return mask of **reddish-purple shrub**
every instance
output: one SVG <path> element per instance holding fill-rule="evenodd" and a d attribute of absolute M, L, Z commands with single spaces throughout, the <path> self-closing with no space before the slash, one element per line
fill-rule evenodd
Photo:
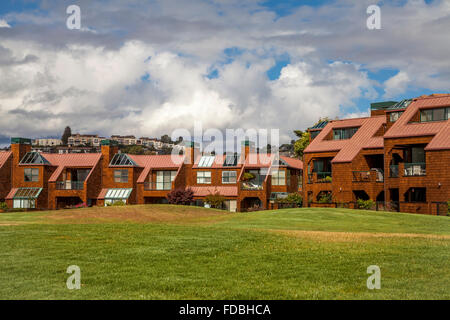
<path fill-rule="evenodd" d="M 171 204 L 182 205 L 189 205 L 193 200 L 194 193 L 193 193 L 192 189 L 188 188 L 186 189 L 177 189 L 173 190 L 169 193 L 167 195 L 168 202 Z"/>

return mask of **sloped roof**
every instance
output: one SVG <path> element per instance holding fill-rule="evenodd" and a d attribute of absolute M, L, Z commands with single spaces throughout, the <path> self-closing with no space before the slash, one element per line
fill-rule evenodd
<path fill-rule="evenodd" d="M 209 167 L 200 167 L 198 166 L 201 158 L 203 157 L 200 154 L 195 160 L 193 167 L 194 169 L 201 168 L 234 168 L 238 167 L 242 165 L 242 160 L 241 162 L 239 155 L 238 157 L 238 161 L 237 166 L 223 166 L 224 163 L 226 159 L 226 155 L 215 155 L 214 158 L 212 165 Z"/>
<path fill-rule="evenodd" d="M 0 168 L 4 167 L 3 166 L 11 156 L 12 154 L 12 152 L 8 151 L 6 152 L 0 152 Z"/>
<path fill-rule="evenodd" d="M 385 134 L 383 138 L 397 138 L 406 137 L 429 136 L 435 136 L 424 150 L 450 149 L 450 138 L 448 126 L 449 120 L 445 121 L 427 122 L 410 122 L 414 115 L 420 110 L 433 108 L 450 106 L 450 94 L 436 94 L 428 96 L 423 96 L 413 99 L 413 101 L 401 116 Z"/>
<path fill-rule="evenodd" d="M 383 148 L 383 137 L 378 137 L 374 136 L 381 126 L 386 123 L 386 117 L 383 115 L 371 117 L 340 120 L 334 120 L 330 122 L 326 126 L 304 151 L 304 153 L 329 152 L 338 152 L 332 161 L 333 163 L 342 162 L 351 162 L 362 149 L 373 148 Z M 360 127 L 357 131 L 350 139 L 342 140 L 327 140 L 325 139 L 333 129 L 344 128 L 350 128 L 352 127 Z"/>
<path fill-rule="evenodd" d="M 281 159 L 286 162 L 288 166 L 297 169 L 303 169 L 303 162 L 299 159 L 284 156 L 280 156 L 280 160 Z"/>
<path fill-rule="evenodd" d="M 128 155 L 139 167 L 143 167 L 144 169 L 136 182 L 140 183 L 144 182 L 149 173 L 151 169 L 178 169 L 183 164 L 185 156 L 181 155 Z"/>
<path fill-rule="evenodd" d="M 100 160 L 102 155 L 101 153 L 72 153 L 64 154 L 42 153 L 43 157 L 49 161 L 52 166 L 57 166 L 57 168 L 54 172 L 49 179 L 49 182 L 57 181 L 58 178 L 64 169 L 64 168 L 77 167 L 82 167 L 91 168 L 95 166 Z"/>
<path fill-rule="evenodd" d="M 208 195 L 217 193 L 217 192 L 221 195 L 227 197 L 234 197 L 238 195 L 238 190 L 237 186 L 212 186 L 202 187 L 194 186 L 189 188 L 193 190 L 194 196 L 201 197 L 208 196 Z"/>

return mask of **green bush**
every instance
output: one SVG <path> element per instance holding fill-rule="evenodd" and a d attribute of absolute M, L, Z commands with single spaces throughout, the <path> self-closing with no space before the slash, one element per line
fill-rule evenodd
<path fill-rule="evenodd" d="M 368 199 L 370 200 L 357 199 L 357 206 L 359 209 L 363 209 L 368 210 L 373 209 L 375 205 L 375 201 Z"/>
<path fill-rule="evenodd" d="M 108 206 L 124 206 L 127 204 L 123 201 L 122 200 L 118 200 L 111 204 L 108 204 Z"/>
<path fill-rule="evenodd" d="M 447 203 L 448 209 L 448 216 L 450 216 L 450 199 Z"/>
<path fill-rule="evenodd" d="M 326 181 L 324 182 L 332 182 L 332 177 L 330 176 L 326 176 L 324 180 Z"/>
<path fill-rule="evenodd" d="M 302 200 L 303 202 L 302 196 L 298 193 L 291 193 L 285 198 L 277 199 L 276 202 L 279 203 L 293 203 L 297 204 L 300 208 L 302 205 Z"/>
<path fill-rule="evenodd" d="M 221 194 L 217 192 L 214 194 L 209 194 L 205 199 L 205 203 L 209 204 L 211 207 L 212 208 L 221 208 L 225 200 L 226 200 L 224 196 L 220 195 Z"/>
<path fill-rule="evenodd" d="M 255 177 L 255 175 L 249 172 L 244 172 L 243 177 L 242 175 L 242 180 L 245 181 L 253 180 Z"/>
<path fill-rule="evenodd" d="M 4 211 L 8 210 L 8 207 L 6 203 L 4 202 L 0 202 L 0 210 L 4 210 Z"/>
<path fill-rule="evenodd" d="M 332 194 L 333 193 L 330 192 L 322 194 L 318 200 L 318 204 L 319 203 L 325 204 L 332 203 Z"/>

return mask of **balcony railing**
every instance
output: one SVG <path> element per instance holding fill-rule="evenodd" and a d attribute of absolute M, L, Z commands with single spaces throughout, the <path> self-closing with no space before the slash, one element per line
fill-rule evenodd
<path fill-rule="evenodd" d="M 70 181 L 60 181 L 56 182 L 56 189 L 59 190 L 83 190 L 84 188 L 84 181 L 72 181 L 68 180 Z"/>
<path fill-rule="evenodd" d="M 152 191 L 156 190 L 158 191 L 171 190 L 172 188 L 172 182 L 164 182 L 166 183 L 160 182 L 145 182 L 144 185 L 144 190 L 148 191 Z"/>
<path fill-rule="evenodd" d="M 250 181 L 241 181 L 241 190 L 248 190 L 252 191 L 263 190 L 263 183 Z"/>
<path fill-rule="evenodd" d="M 393 178 L 398 178 L 399 174 L 399 166 L 397 165 L 390 165 L 390 177 Z"/>
<path fill-rule="evenodd" d="M 317 182 L 320 183 L 331 183 L 332 181 L 332 173 L 330 172 L 317 172 Z"/>
<path fill-rule="evenodd" d="M 353 171 L 353 182 L 382 182 L 384 181 L 384 177 L 383 170 L 378 168 L 374 168 L 368 171 Z"/>
<path fill-rule="evenodd" d="M 404 163 L 404 176 L 425 176 L 426 174 L 426 164 L 424 163 Z"/>

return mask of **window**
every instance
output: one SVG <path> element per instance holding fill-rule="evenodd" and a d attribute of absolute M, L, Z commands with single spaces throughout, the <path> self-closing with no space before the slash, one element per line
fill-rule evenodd
<path fill-rule="evenodd" d="M 311 140 L 314 140 L 318 135 L 321 131 L 320 130 L 316 130 L 314 131 L 310 131 L 310 136 Z"/>
<path fill-rule="evenodd" d="M 235 171 L 223 171 L 222 174 L 222 183 L 225 184 L 232 183 L 236 183 L 237 179 L 237 172 Z"/>
<path fill-rule="evenodd" d="M 156 190 L 171 190 L 172 186 L 172 182 L 174 181 L 177 171 L 157 171 L 156 174 Z"/>
<path fill-rule="evenodd" d="M 24 209 L 35 208 L 35 200 L 33 199 L 14 199 L 13 202 L 13 208 L 18 209 Z"/>
<path fill-rule="evenodd" d="M 405 202 L 426 202 L 426 188 L 411 188 L 404 194 L 405 198 Z"/>
<path fill-rule="evenodd" d="M 110 163 L 110 166 L 137 166 L 136 163 L 126 154 L 118 153 L 114 155 Z"/>
<path fill-rule="evenodd" d="M 202 156 L 198 164 L 198 167 L 211 167 L 215 158 L 215 156 Z"/>
<path fill-rule="evenodd" d="M 291 174 L 290 170 L 286 170 L 287 178 L 287 185 L 290 186 L 291 184 Z"/>
<path fill-rule="evenodd" d="M 197 173 L 197 183 L 200 184 L 211 184 L 211 172 L 209 171 L 200 171 L 198 172 Z"/>
<path fill-rule="evenodd" d="M 238 157 L 235 153 L 235 155 L 227 155 L 225 160 L 223 164 L 224 167 L 236 166 L 238 161 Z"/>
<path fill-rule="evenodd" d="M 27 182 L 38 182 L 39 180 L 39 169 L 37 168 L 33 169 L 29 168 L 25 169 L 24 170 L 24 181 Z"/>
<path fill-rule="evenodd" d="M 450 108 L 434 108 L 436 109 L 432 109 L 422 110 L 420 112 L 420 121 L 422 122 L 437 121 L 441 121 L 448 120 L 450 115 Z"/>
<path fill-rule="evenodd" d="M 333 129 L 333 139 L 336 140 L 340 140 L 349 139 L 357 132 L 358 128 L 359 127 L 355 127 L 351 128 L 345 128 Z"/>
<path fill-rule="evenodd" d="M 286 171 L 282 170 L 278 171 L 272 172 L 272 185 L 277 186 L 287 185 L 286 184 Z"/>
<path fill-rule="evenodd" d="M 400 117 L 403 113 L 403 111 L 398 111 L 400 112 L 391 112 L 390 115 L 390 122 L 396 122 Z"/>
<path fill-rule="evenodd" d="M 118 183 L 127 183 L 128 181 L 128 170 L 126 169 L 123 169 L 119 170 L 114 170 L 114 181 Z"/>

